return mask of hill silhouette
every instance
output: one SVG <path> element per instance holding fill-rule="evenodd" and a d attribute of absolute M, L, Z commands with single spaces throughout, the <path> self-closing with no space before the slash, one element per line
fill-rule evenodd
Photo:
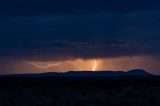
<path fill-rule="evenodd" d="M 151 83 L 149 84 L 159 84 L 160 77 L 158 76 L 153 75 L 149 73 L 144 70 L 140 69 L 133 69 L 135 70 L 130 70 L 126 72 L 122 71 L 72 71 L 60 73 L 61 72 L 52 72 L 33 74 L 20 74 L 6 75 L 2 75 L 0 76 L 0 80 L 1 86 L 34 86 L 43 87 L 44 85 L 47 86 L 55 87 L 55 85 L 58 86 L 77 86 L 79 87 L 84 86 L 88 87 L 89 86 L 120 86 L 128 84 L 131 84 L 138 85 Z"/>
<path fill-rule="evenodd" d="M 59 73 L 61 72 L 49 72 L 45 73 L 31 74 L 21 74 L 7 75 L 3 75 L 3 77 L 110 77 L 114 76 L 114 77 L 118 76 L 116 77 L 131 76 L 153 76 L 153 75 L 144 70 L 140 69 L 133 69 L 135 70 L 130 70 L 126 72 L 122 71 L 93 71 L 95 72 L 91 71 L 72 71 L 61 73 L 63 72 Z"/>

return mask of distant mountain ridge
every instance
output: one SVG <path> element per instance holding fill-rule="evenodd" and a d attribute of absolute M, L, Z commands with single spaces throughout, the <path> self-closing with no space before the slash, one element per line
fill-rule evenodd
<path fill-rule="evenodd" d="M 9 75 L 5 75 L 3 76 L 7 76 L 22 77 L 53 77 L 51 76 L 55 77 L 59 76 L 62 77 L 60 76 L 65 77 L 105 77 L 116 76 L 114 77 L 123 76 L 121 77 L 126 76 L 151 76 L 153 75 L 149 73 L 144 70 L 140 69 L 136 69 L 132 70 L 127 71 L 129 72 L 119 71 L 93 71 L 95 72 L 91 71 L 71 71 L 63 73 L 55 72 L 42 73 L 36 74 L 21 74 Z"/>

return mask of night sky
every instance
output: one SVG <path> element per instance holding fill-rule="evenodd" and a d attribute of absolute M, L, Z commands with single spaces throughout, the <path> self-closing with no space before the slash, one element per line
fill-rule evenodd
<path fill-rule="evenodd" d="M 146 0 L 1 0 L 0 3 L 0 74 L 25 73 L 38 73 L 51 71 L 54 72 L 79 71 L 86 70 L 93 70 L 96 60 L 96 65 L 95 70 L 110 70 L 117 71 L 121 70 L 125 71 L 138 68 L 147 70 L 149 72 L 156 74 L 160 74 L 160 23 L 160 2 L 154 0 L 150 1 Z"/>

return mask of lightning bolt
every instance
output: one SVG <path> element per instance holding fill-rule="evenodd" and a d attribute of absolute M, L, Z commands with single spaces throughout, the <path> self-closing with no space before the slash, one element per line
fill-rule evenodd
<path fill-rule="evenodd" d="M 93 64 L 92 71 L 96 71 L 97 66 L 97 62 L 95 58 L 93 61 L 94 63 Z"/>
<path fill-rule="evenodd" d="M 39 65 L 35 63 L 31 62 L 27 62 L 27 63 L 39 68 L 48 68 L 56 66 L 62 64 L 60 63 L 51 64 L 45 65 Z"/>

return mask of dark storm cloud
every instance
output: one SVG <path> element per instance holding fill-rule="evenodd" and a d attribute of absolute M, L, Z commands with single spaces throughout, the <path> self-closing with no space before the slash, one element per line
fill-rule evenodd
<path fill-rule="evenodd" d="M 94 58 L 115 57 L 124 56 L 147 55 L 159 55 L 160 51 L 160 29 L 160 11 L 159 9 L 160 5 L 156 0 L 149 4 L 149 1 L 129 1 L 125 0 L 119 1 L 120 0 L 108 1 L 99 0 L 97 1 L 70 1 L 52 1 L 48 0 L 30 1 L 32 0 L 22 2 L 17 0 L 13 2 L 14 1 L 1 1 L 0 12 L 1 12 L 0 23 L 0 58 L 10 58 L 24 60 L 49 60 L 81 58 L 85 59 Z"/>
<path fill-rule="evenodd" d="M 156 10 L 160 10 L 159 3 L 160 5 L 160 2 L 157 0 L 151 0 L 153 1 L 147 0 L 22 0 L 1 0 L 0 3 L 0 10 L 1 16 L 25 16 L 40 15 L 45 14 L 43 15 L 50 14 L 56 14 L 60 15 L 69 14 L 78 14 L 99 12 L 106 11 L 113 11 L 120 12 L 125 11 L 123 12 L 133 11 L 137 11 Z"/>

